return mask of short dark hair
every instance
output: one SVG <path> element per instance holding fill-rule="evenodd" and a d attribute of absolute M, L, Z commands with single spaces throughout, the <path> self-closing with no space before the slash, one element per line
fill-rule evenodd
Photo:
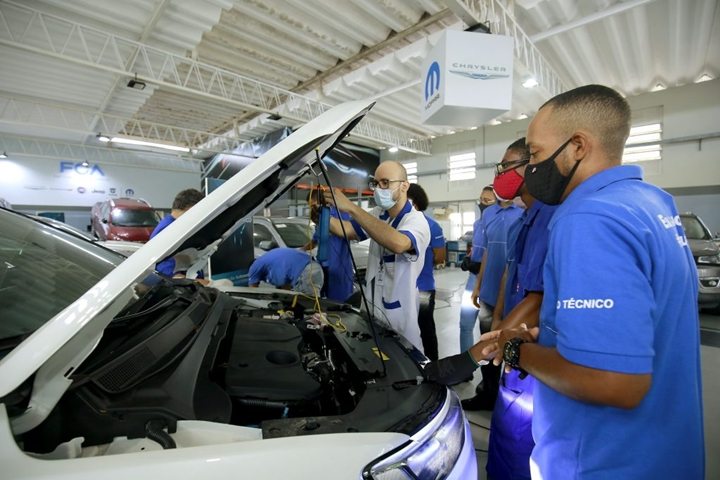
<path fill-rule="evenodd" d="M 487 186 L 483 187 L 482 191 L 488 191 L 493 192 L 494 195 L 494 190 L 492 185 L 485 185 Z"/>
<path fill-rule="evenodd" d="M 203 193 L 195 189 L 186 189 L 181 191 L 175 196 L 172 207 L 173 210 L 180 210 L 184 211 L 190 208 L 202 200 L 204 197 Z"/>
<path fill-rule="evenodd" d="M 526 138 L 522 137 L 509 145 L 506 150 L 513 151 L 517 153 L 521 156 L 521 160 L 530 160 L 530 152 L 528 147 L 526 143 Z"/>
<path fill-rule="evenodd" d="M 409 199 L 411 199 L 414 204 L 419 211 L 425 211 L 429 204 L 429 200 L 427 195 L 423 188 L 419 184 L 411 183 L 407 191 L 407 195 Z"/>
<path fill-rule="evenodd" d="M 628 103 L 617 91 L 602 85 L 586 85 L 560 94 L 547 101 L 541 108 L 549 107 L 553 109 L 553 123 L 564 135 L 568 136 L 578 129 L 582 128 L 597 135 L 601 145 L 607 155 L 613 160 L 620 161 L 630 129 L 631 113 Z"/>

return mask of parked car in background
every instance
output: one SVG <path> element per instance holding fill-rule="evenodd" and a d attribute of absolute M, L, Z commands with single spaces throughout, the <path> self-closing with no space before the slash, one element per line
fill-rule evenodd
<path fill-rule="evenodd" d="M 697 267 L 699 280 L 699 307 L 720 311 L 720 250 L 710 230 L 698 216 L 692 213 L 680 214 L 680 219 Z"/>
<path fill-rule="evenodd" d="M 91 233 L 100 240 L 119 240 L 141 242 L 147 242 L 152 232 L 159 222 L 159 216 L 151 206 L 145 200 L 129 198 L 118 198 L 98 202 L 91 208 Z"/>
<path fill-rule="evenodd" d="M 253 240 L 256 258 L 271 249 L 279 247 L 299 248 L 309 243 L 314 233 L 315 226 L 307 217 L 253 217 Z M 363 279 L 367 268 L 369 251 L 369 241 L 360 242 L 350 241 L 350 248 L 361 279 Z"/>
<path fill-rule="evenodd" d="M 422 380 L 422 368 L 427 359 L 405 339 L 365 311 L 284 290 L 238 287 L 208 288 L 190 280 L 164 278 L 152 270 L 158 258 L 185 255 L 193 249 L 198 258 L 208 255 L 236 228 L 302 178 L 318 170 L 316 154 L 321 158 L 363 117 L 372 104 L 360 101 L 337 106 L 305 125 L 252 163 L 249 173 L 234 176 L 172 224 L 128 258 L 14 212 L 0 208 L 0 426 L 0 459 L 3 477 L 18 480 L 56 477 L 76 480 L 146 478 L 197 479 L 357 479 L 376 480 L 410 478 L 454 480 L 477 478 L 477 461 L 468 424 L 456 393 L 444 386 Z"/>
<path fill-rule="evenodd" d="M 137 242 L 133 242 L 118 240 L 109 240 L 105 241 L 99 240 L 89 233 L 61 221 L 48 217 L 33 215 L 28 215 L 31 217 L 48 225 L 84 239 L 90 241 L 128 257 L 140 248 L 144 244 Z"/>

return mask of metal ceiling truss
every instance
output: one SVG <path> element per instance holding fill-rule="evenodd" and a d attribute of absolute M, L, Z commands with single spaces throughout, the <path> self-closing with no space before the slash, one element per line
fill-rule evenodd
<path fill-rule="evenodd" d="M 88 134 L 103 134 L 109 136 L 129 136 L 148 141 L 158 141 L 190 148 L 200 148 L 204 151 L 219 153 L 230 151 L 249 138 L 235 138 L 194 130 L 123 117 L 95 111 L 91 111 L 6 96 L 0 93 L 0 121 L 5 123 L 46 127 Z"/>
<path fill-rule="evenodd" d="M 9 46 L 121 75 L 168 88 L 226 102 L 248 110 L 283 116 L 300 123 L 305 123 L 332 107 L 319 101 L 204 63 L 54 16 L 12 2 L 1 2 L 0 7 L 0 43 Z M 430 155 L 430 140 L 414 132 L 366 118 L 353 131 L 354 136 L 383 145 L 394 146 L 417 153 Z"/>
<path fill-rule="evenodd" d="M 543 56 L 530 38 L 518 24 L 513 16 L 499 0 L 447 0 L 448 7 L 469 26 L 483 24 L 490 28 L 491 33 L 509 36 L 514 38 L 514 54 L 517 61 L 521 63 L 535 79 L 539 84 L 537 88 L 543 88 L 546 98 L 554 97 L 566 90 L 560 78 Z"/>
<path fill-rule="evenodd" d="M 199 173 L 202 168 L 202 161 L 193 158 L 166 154 L 154 154 L 94 146 L 27 137 L 7 135 L 0 135 L 0 150 L 7 153 L 10 158 L 18 156 L 26 156 L 66 160 L 73 160 L 79 162 L 85 161 L 92 163 L 111 164 L 161 170 L 184 171 Z M 158 166 L 159 163 L 165 166 Z M 152 165 L 148 163 L 152 160 Z"/>

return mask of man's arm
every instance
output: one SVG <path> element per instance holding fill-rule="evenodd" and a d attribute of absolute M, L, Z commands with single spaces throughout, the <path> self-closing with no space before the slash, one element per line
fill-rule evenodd
<path fill-rule="evenodd" d="M 444 265 L 446 260 L 446 249 L 444 248 L 433 248 L 433 259 L 434 265 Z"/>
<path fill-rule="evenodd" d="M 480 270 L 476 277 L 476 281 L 475 286 L 471 295 L 472 302 L 477 309 L 481 308 L 479 301 L 479 293 L 481 288 L 483 275 L 484 275 L 485 268 L 487 261 L 487 248 L 483 254 Z"/>
<path fill-rule="evenodd" d="M 387 249 L 397 254 L 403 253 L 409 251 L 412 247 L 412 242 L 408 236 L 397 231 L 390 225 L 366 212 L 360 207 L 348 199 L 338 188 L 334 188 L 335 201 L 337 202 L 336 207 L 339 211 L 347 212 L 362 228 L 367 234 L 371 238 Z M 337 235 L 336 231 L 340 231 L 339 235 L 342 235 L 339 222 L 335 218 L 336 222 L 331 222 L 331 231 Z M 325 191 L 325 201 L 331 204 L 332 198 L 329 191 Z M 355 230 L 349 222 L 344 222 L 349 234 Z M 350 234 L 347 238 L 351 239 Z"/>
<path fill-rule="evenodd" d="M 329 226 L 330 232 L 334 235 L 340 237 L 344 237 L 342 228 L 344 227 L 345 232 L 348 240 L 360 240 L 352 224 L 348 221 L 340 220 L 334 217 L 330 218 Z"/>
<path fill-rule="evenodd" d="M 501 278 L 497 300 L 493 312 L 491 327 L 491 331 L 499 328 L 501 323 L 503 319 L 503 314 L 505 302 L 505 293 L 508 269 L 506 265 Z"/>
<path fill-rule="evenodd" d="M 652 374 L 626 374 L 585 367 L 571 362 L 562 357 L 555 348 L 544 347 L 534 343 L 528 343 L 520 345 L 520 367 L 549 387 L 575 400 L 584 402 L 610 406 L 618 408 L 629 409 L 637 407 L 650 389 L 652 378 Z"/>

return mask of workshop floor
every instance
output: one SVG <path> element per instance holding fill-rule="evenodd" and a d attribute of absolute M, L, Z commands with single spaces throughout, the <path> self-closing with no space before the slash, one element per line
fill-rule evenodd
<path fill-rule="evenodd" d="M 706 479 L 720 479 L 720 375 L 716 375 L 720 370 L 720 316 L 701 313 L 701 352 L 703 387 L 706 454 Z M 436 289 L 436 302 L 435 319 L 438 337 L 440 358 L 459 352 L 459 321 L 461 297 L 468 274 L 455 267 L 435 271 Z M 474 444 L 477 452 L 479 479 L 486 479 L 485 467 L 487 456 L 488 441 L 491 411 L 465 412 L 471 424 Z M 474 396 L 474 386 L 482 379 L 478 369 L 472 382 L 467 382 L 454 387 L 461 399 Z M 480 333 L 476 328 L 476 339 Z"/>

